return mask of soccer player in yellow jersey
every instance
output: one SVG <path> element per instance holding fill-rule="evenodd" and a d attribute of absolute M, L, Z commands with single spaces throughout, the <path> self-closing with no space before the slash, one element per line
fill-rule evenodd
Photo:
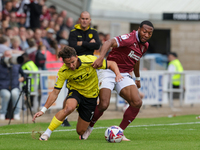
<path fill-rule="evenodd" d="M 60 126 L 66 117 L 70 114 L 77 108 L 79 114 L 77 126 L 76 130 L 80 138 L 87 129 L 93 115 L 95 108 L 97 104 L 97 99 L 99 92 L 98 83 L 98 79 L 96 71 L 97 70 L 92 67 L 92 63 L 98 58 L 92 55 L 87 55 L 77 56 L 75 49 L 71 47 L 66 46 L 59 52 L 58 57 L 63 59 L 64 64 L 59 70 L 57 76 L 57 80 L 53 90 L 49 96 L 43 108 L 33 116 L 33 121 L 38 117 L 43 115 L 48 108 L 55 102 L 62 87 L 67 78 L 67 86 L 69 90 L 68 94 L 63 104 L 63 109 L 58 112 L 53 118 L 49 126 L 45 132 L 40 136 L 39 140 L 47 141 L 50 136 L 53 130 Z M 97 69 L 111 69 L 116 75 L 115 79 L 117 82 L 121 81 L 123 77 L 121 75 L 118 68 L 116 63 L 113 61 L 108 61 L 104 60 L 102 67 Z"/>

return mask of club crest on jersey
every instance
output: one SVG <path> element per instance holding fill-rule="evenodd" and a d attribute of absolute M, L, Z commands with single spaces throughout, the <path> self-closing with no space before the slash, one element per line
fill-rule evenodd
<path fill-rule="evenodd" d="M 87 66 L 86 71 L 89 72 L 90 68 L 88 67 Z"/>
<path fill-rule="evenodd" d="M 91 38 L 93 37 L 93 34 L 92 33 L 88 35 L 90 39 Z"/>
<path fill-rule="evenodd" d="M 127 35 L 123 35 L 120 37 L 124 40 L 129 38 L 129 36 Z"/>

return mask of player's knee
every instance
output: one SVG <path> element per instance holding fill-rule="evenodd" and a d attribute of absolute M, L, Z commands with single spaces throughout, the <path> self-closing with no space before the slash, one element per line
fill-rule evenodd
<path fill-rule="evenodd" d="M 108 108 L 109 104 L 110 103 L 100 103 L 98 107 L 98 108 L 100 111 L 104 111 Z"/>
<path fill-rule="evenodd" d="M 73 112 L 75 108 L 74 108 L 70 106 L 65 106 L 64 111 L 64 113 L 68 115 L 68 114 Z"/>
<path fill-rule="evenodd" d="M 142 105 L 142 101 L 139 97 L 138 99 L 131 102 L 130 103 L 131 107 L 133 107 L 140 108 Z"/>

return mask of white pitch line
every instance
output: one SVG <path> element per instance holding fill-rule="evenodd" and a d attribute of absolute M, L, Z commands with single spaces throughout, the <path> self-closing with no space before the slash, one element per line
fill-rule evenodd
<path fill-rule="evenodd" d="M 141 125 L 127 126 L 130 127 L 145 127 L 160 126 L 174 126 L 179 125 L 194 124 L 200 124 L 200 122 L 187 122 L 185 123 L 178 123 L 164 124 L 155 124 L 145 125 Z M 13 133 L 0 133 L 0 135 L 11 135 L 16 134 L 14 135 L 21 134 L 30 134 L 33 132 L 15 132 Z M 52 132 L 55 132 L 70 131 L 74 131 L 77 129 L 67 129 L 65 130 L 56 130 Z M 98 127 L 96 128 L 93 129 L 100 129 L 109 128 L 107 127 Z M 40 131 L 43 132 L 45 131 Z"/>

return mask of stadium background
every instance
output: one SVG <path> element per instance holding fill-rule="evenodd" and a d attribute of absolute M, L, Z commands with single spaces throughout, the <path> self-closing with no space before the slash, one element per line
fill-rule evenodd
<path fill-rule="evenodd" d="M 87 10 L 91 13 L 92 23 L 91 21 L 92 26 L 98 30 L 98 32 L 110 33 L 111 37 L 113 37 L 121 34 L 128 33 L 134 29 L 138 29 L 137 28 L 140 22 L 146 19 L 152 21 L 155 27 L 155 36 L 153 35 L 151 42 L 150 40 L 151 53 L 158 53 L 166 55 L 170 51 L 178 53 L 180 61 L 181 61 L 185 70 L 199 70 L 200 68 L 199 64 L 200 44 L 200 27 L 199 18 L 195 17 L 191 20 L 187 18 L 186 19 L 182 18 L 181 20 L 177 19 L 171 18 L 171 20 L 164 20 L 164 13 L 168 13 L 172 14 L 179 13 L 186 13 L 196 15 L 200 12 L 199 8 L 197 7 L 200 2 L 197 0 L 192 0 L 194 1 L 187 0 L 183 2 L 170 0 L 168 1 L 153 0 L 149 1 L 141 0 L 138 2 L 135 0 L 126 0 L 125 3 L 119 0 L 100 0 L 102 1 L 94 0 L 47 0 L 46 3 L 47 6 L 54 5 L 58 8 L 58 12 L 62 10 L 67 10 L 69 16 L 73 17 L 75 21 L 78 19 L 80 14 L 83 10 Z M 186 105 L 183 107 L 179 107 L 179 101 L 175 101 L 175 108 L 171 109 L 168 105 L 163 105 L 163 107 L 159 108 L 148 106 L 142 109 L 138 116 L 139 117 L 152 117 L 169 116 L 189 114 L 199 114 L 199 105 L 195 103 L 195 106 L 190 105 Z M 112 104 L 109 109 L 104 116 L 100 119 L 122 118 L 122 111 L 115 111 L 116 109 L 115 104 Z M 54 114 L 55 109 L 49 112 L 51 113 L 47 113 L 45 117 L 38 119 L 38 121 L 44 121 L 49 122 Z M 76 120 L 77 113 L 75 112 L 69 116 L 69 121 Z M 1 125 L 6 124 L 8 121 L 2 121 Z M 13 119 L 13 123 L 21 123 L 21 121 L 14 121 Z M 25 122 L 26 120 L 26 114 L 25 116 Z"/>

